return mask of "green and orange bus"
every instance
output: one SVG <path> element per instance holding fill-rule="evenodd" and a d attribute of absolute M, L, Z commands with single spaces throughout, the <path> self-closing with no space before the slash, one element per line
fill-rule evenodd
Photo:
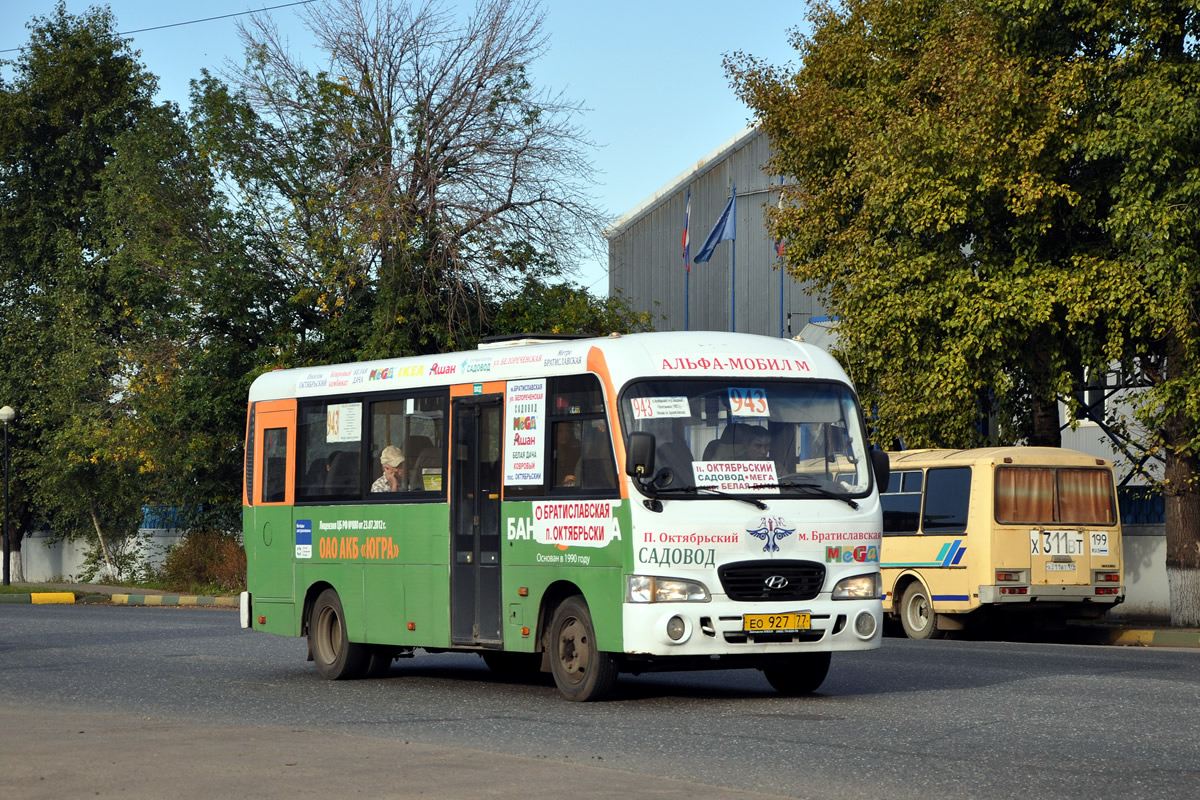
<path fill-rule="evenodd" d="M 577 701 L 604 697 L 621 672 L 724 667 L 758 668 L 782 694 L 810 693 L 824 681 L 833 652 L 878 648 L 882 616 L 879 559 L 882 517 L 877 486 L 886 483 L 887 457 L 869 448 L 855 391 L 828 353 L 800 342 L 747 335 L 694 332 L 488 343 L 475 351 L 278 371 L 259 376 L 248 395 L 243 534 L 248 558 L 248 591 L 242 596 L 242 624 L 255 630 L 306 638 L 319 675 L 333 680 L 387 674 L 393 661 L 421 651 L 476 653 L 495 671 L 549 670 L 562 694 Z"/>

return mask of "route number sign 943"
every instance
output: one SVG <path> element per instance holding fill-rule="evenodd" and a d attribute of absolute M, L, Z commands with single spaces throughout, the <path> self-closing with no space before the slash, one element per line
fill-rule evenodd
<path fill-rule="evenodd" d="M 730 412 L 733 417 L 768 417 L 770 414 L 766 391 L 761 388 L 738 388 L 730 387 L 729 392 Z"/>

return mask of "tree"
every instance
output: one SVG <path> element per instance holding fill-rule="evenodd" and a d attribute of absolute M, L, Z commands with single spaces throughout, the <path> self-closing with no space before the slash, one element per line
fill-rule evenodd
<path fill-rule="evenodd" d="M 234 88 L 209 76 L 195 86 L 195 105 L 206 146 L 285 257 L 296 313 L 305 322 L 291 360 L 336 360 L 439 351 L 467 345 L 484 332 L 495 291 L 521 284 L 526 274 L 506 268 L 508 248 L 528 245 L 556 265 L 573 263 L 582 248 L 595 244 L 602 220 L 587 195 L 592 173 L 587 141 L 573 120 L 580 107 L 531 85 L 527 67 L 546 50 L 541 11 L 521 0 L 485 0 L 463 21 L 437 5 L 331 0 L 306 10 L 305 22 L 329 58 L 328 68 L 315 74 L 293 59 L 270 19 L 258 16 L 244 32 L 248 63 L 228 76 Z"/>
<path fill-rule="evenodd" d="M 124 446 L 123 403 L 118 391 L 123 369 L 120 355 L 132 330 L 118 286 L 125 280 L 103 256 L 107 241 L 100 219 L 101 174 L 112 157 L 115 138 L 151 107 L 154 79 L 141 70 L 127 45 L 115 36 L 110 13 L 94 9 L 78 17 L 69 16 L 60 1 L 52 15 L 32 20 L 30 41 L 14 64 L 15 79 L 0 85 L 0 275 L 2 281 L 4 392 L 23 413 L 16 430 L 24 520 L 52 520 L 57 533 L 94 535 L 110 528 L 127 531 L 140 506 L 136 487 L 120 479 L 137 471 L 137 454 Z"/>
<path fill-rule="evenodd" d="M 824 3 L 812 8 L 812 35 L 791 34 L 803 66 L 791 71 L 736 53 L 725 64 L 736 89 L 761 120 L 773 144 L 772 172 L 794 177 L 784 208 L 769 210 L 774 237 L 787 239 L 786 268 L 815 285 L 839 320 L 840 347 L 866 402 L 877 410 L 880 435 L 912 445 L 970 445 L 983 440 L 976 421 L 985 413 L 999 418 L 1001 441 L 1048 440 L 1056 397 L 1075 405 L 1072 389 L 1084 372 L 1103 373 L 1115 362 L 1146 376 L 1152 387 L 1141 396 L 1138 415 L 1164 450 L 1169 566 L 1174 624 L 1200 623 L 1200 374 L 1196 194 L 1200 190 L 1196 5 L 1189 2 L 1017 2 L 1013 0 L 850 0 L 836 8 Z"/>
<path fill-rule="evenodd" d="M 146 503 L 175 504 L 192 513 L 190 521 L 227 530 L 238 527 L 241 422 L 246 388 L 288 318 L 275 312 L 274 252 L 220 203 L 207 162 L 200 158 L 175 107 L 152 102 L 155 81 L 118 36 L 110 12 L 94 10 L 73 17 L 60 2 L 52 15 L 32 20 L 30 42 L 16 62 L 14 81 L 0 85 L 0 363 L 5 364 L 0 390 L 21 413 L 16 433 L 23 526 L 42 520 L 60 537 L 84 536 L 97 545 L 111 573 L 110 546 L 138 530 Z"/>

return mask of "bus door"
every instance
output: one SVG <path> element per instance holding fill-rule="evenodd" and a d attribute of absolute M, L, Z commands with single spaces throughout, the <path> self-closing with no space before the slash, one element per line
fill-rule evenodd
<path fill-rule="evenodd" d="M 259 402 L 253 416 L 246 479 L 246 496 L 251 508 L 249 529 L 244 531 L 244 536 L 256 537 L 263 547 L 247 547 L 247 553 L 257 560 L 248 573 L 254 578 L 248 589 L 259 598 L 293 598 L 293 556 L 297 542 L 293 528 L 292 487 L 294 483 L 294 459 L 296 411 L 294 401 Z"/>
<path fill-rule="evenodd" d="M 502 435 L 501 418 L 502 394 L 454 398 L 452 408 L 453 460 L 451 490 L 451 642 L 455 644 L 500 646 L 501 642 L 501 536 L 500 507 Z"/>

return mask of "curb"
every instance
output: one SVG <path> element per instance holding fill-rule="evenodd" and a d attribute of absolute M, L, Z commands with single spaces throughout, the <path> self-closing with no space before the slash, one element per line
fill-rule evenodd
<path fill-rule="evenodd" d="M 1200 632 L 1193 629 L 1183 629 L 1179 630 L 1113 630 L 1108 632 L 1107 643 L 1115 645 L 1130 646 L 1163 647 L 1200 647 Z"/>
<path fill-rule="evenodd" d="M 47 592 L 45 593 L 13 594 L 0 594 L 0 603 L 41 604 L 55 604 L 59 605 L 76 603 L 74 592 Z"/>
<path fill-rule="evenodd" d="M 228 608 L 239 608 L 239 598 L 231 597 L 172 595 L 116 594 L 112 594 L 110 602 L 115 605 L 170 606 L 204 606 Z"/>
<path fill-rule="evenodd" d="M 1097 627 L 1088 629 L 1076 629 L 1080 639 L 1089 644 L 1141 647 L 1157 647 L 1200 648 L 1200 630 L 1192 628 L 1167 629 Z"/>

